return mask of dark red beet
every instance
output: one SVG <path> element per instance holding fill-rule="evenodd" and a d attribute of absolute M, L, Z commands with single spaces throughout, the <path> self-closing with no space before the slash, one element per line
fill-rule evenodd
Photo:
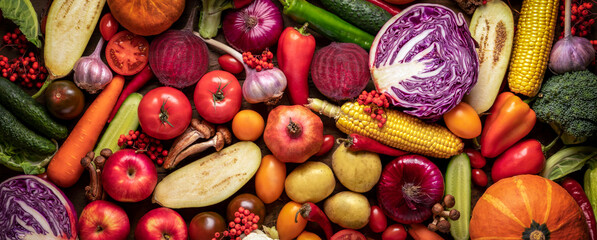
<path fill-rule="evenodd" d="M 311 74 L 313 82 L 319 91 L 328 98 L 339 101 L 340 100 L 350 99 L 358 96 L 365 88 L 370 78 L 370 74 L 368 66 L 368 54 L 364 49 L 353 43 L 333 43 L 317 51 L 314 56 L 311 66 Z"/>

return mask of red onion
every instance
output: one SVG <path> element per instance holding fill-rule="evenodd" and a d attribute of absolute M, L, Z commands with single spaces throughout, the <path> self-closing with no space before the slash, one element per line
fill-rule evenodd
<path fill-rule="evenodd" d="M 444 183 L 442 174 L 436 165 L 424 157 L 417 155 L 406 155 L 397 158 L 386 165 L 382 173 L 378 186 L 378 192 L 377 196 L 379 204 L 385 214 L 397 222 L 405 224 L 420 223 L 432 216 L 431 208 L 434 204 L 440 201 L 444 193 Z"/>
<path fill-rule="evenodd" d="M 112 72 L 108 66 L 104 63 L 100 57 L 100 53 L 104 42 L 103 38 L 100 38 L 95 50 L 91 55 L 85 57 L 81 57 L 75 64 L 73 69 L 74 71 L 74 81 L 77 86 L 78 87 L 85 90 L 90 93 L 93 94 L 100 90 L 102 90 L 107 84 L 111 82 L 113 76 Z"/>
<path fill-rule="evenodd" d="M 196 14 L 194 9 L 185 27 L 183 30 L 169 30 L 161 34 L 151 42 L 149 52 L 149 64 L 155 75 L 163 85 L 179 88 L 187 87 L 196 83 L 207 71 L 209 61 L 207 47 L 201 38 L 194 36 L 192 29 L 194 17 Z"/>
<path fill-rule="evenodd" d="M 254 0 L 251 4 L 244 8 L 230 12 L 224 18 L 222 26 L 224 35 L 228 43 L 234 48 L 242 52 L 249 51 L 255 53 L 260 52 L 276 43 L 283 29 L 283 21 L 281 13 L 277 6 L 270 0 Z"/>
<path fill-rule="evenodd" d="M 287 85 L 287 80 L 283 72 L 278 68 L 266 69 L 259 72 L 249 67 L 242 59 L 242 54 L 236 51 L 230 47 L 213 39 L 204 39 L 205 42 L 229 54 L 243 64 L 246 73 L 246 77 L 242 87 L 243 95 L 246 101 L 253 104 L 255 103 L 264 102 L 268 105 L 275 105 L 283 95 L 283 92 Z M 199 33 L 195 32 L 195 35 L 199 36 Z"/>

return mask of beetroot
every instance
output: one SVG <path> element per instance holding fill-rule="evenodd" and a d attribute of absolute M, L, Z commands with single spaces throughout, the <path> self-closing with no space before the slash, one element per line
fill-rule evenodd
<path fill-rule="evenodd" d="M 349 99 L 353 98 L 359 95 L 366 86 L 370 78 L 370 74 L 368 66 L 368 54 L 364 49 L 353 43 L 333 43 L 317 51 L 314 56 L 311 66 L 311 74 L 313 82 L 319 91 L 324 95 L 329 98 L 337 101 Z"/>
<path fill-rule="evenodd" d="M 197 83 L 202 76 L 207 72 L 208 64 L 208 52 L 206 44 L 198 37 L 193 34 L 192 29 L 195 12 L 194 10 L 183 30 L 169 30 L 157 37 L 151 42 L 149 52 L 149 64 L 155 75 L 163 85 L 179 88 L 183 88 Z"/>
<path fill-rule="evenodd" d="M 385 214 L 396 222 L 405 224 L 420 223 L 432 216 L 431 208 L 436 203 L 440 201 L 444 193 L 444 183 L 442 173 L 435 164 L 426 158 L 418 155 L 406 155 L 397 158 L 385 166 L 378 184 L 378 192 L 377 196 L 379 204 Z"/>

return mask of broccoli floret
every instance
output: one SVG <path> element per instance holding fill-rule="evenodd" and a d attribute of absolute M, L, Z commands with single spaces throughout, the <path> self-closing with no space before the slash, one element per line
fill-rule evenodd
<path fill-rule="evenodd" d="M 597 76 L 589 71 L 583 71 L 569 72 L 562 75 L 557 75 L 550 78 L 544 82 L 537 99 L 532 106 L 539 120 L 547 123 L 558 133 L 565 144 L 577 144 L 585 141 L 597 133 Z"/>

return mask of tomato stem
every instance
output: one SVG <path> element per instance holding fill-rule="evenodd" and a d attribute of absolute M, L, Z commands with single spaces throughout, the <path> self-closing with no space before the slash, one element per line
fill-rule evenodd
<path fill-rule="evenodd" d="M 167 98 L 163 103 L 161 107 L 160 108 L 159 118 L 162 124 L 167 123 L 169 126 L 174 127 L 168 120 L 169 116 L 168 112 L 165 106 L 167 102 Z"/>

